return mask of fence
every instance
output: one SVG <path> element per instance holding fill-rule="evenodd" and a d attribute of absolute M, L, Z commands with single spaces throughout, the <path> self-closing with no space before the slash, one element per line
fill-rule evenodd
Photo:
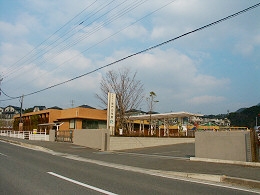
<path fill-rule="evenodd" d="M 18 138 L 23 139 L 36 140 L 40 140 L 49 141 L 49 135 L 47 135 L 46 131 L 42 132 L 23 131 L 4 130 L 0 130 L 0 135 L 3 136 Z"/>

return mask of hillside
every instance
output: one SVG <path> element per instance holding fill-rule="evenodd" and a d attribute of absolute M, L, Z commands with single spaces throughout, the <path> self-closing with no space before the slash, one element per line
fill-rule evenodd
<path fill-rule="evenodd" d="M 230 113 L 229 114 L 227 117 L 231 122 L 231 126 L 244 126 L 249 128 L 253 128 L 256 124 L 256 117 L 258 117 L 258 126 L 260 123 L 260 104 L 258 104 L 258 105 L 247 108 L 240 109 L 236 112 Z"/>

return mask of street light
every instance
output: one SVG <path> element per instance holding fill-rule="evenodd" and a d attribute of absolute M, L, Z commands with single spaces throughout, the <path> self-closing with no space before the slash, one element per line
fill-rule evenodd
<path fill-rule="evenodd" d="M 149 124 L 149 128 L 148 135 L 150 130 L 151 132 L 152 115 L 151 117 L 153 109 L 154 108 L 154 104 L 159 102 L 158 100 L 154 100 L 154 99 L 156 95 L 156 93 L 152 91 L 150 93 L 150 97 L 147 98 L 148 103 L 149 107 L 149 113 L 150 117 L 149 117 L 150 119 Z"/>

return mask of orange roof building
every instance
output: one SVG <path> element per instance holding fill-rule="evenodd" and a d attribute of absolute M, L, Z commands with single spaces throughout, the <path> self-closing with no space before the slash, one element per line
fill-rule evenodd
<path fill-rule="evenodd" d="M 49 109 L 33 112 L 22 114 L 21 119 L 20 115 L 14 115 L 14 124 L 13 126 L 14 130 L 19 130 L 19 124 L 21 120 L 23 124 L 22 131 L 33 131 L 33 129 L 38 129 L 44 126 L 48 131 L 58 124 L 59 124 L 59 130 L 82 129 L 105 129 L 106 127 L 107 115 L 107 111 L 93 108 L 77 107 L 76 108 L 64 109 L 65 110 L 53 109 Z"/>

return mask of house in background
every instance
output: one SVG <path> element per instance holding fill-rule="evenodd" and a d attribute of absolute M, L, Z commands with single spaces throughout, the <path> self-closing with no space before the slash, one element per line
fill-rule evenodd
<path fill-rule="evenodd" d="M 34 106 L 33 108 L 33 112 L 42 111 L 42 110 L 46 110 L 46 107 L 44 106 Z"/>
<path fill-rule="evenodd" d="M 4 110 L 4 108 L 2 107 L 0 107 L 0 115 L 2 119 L 2 114 Z"/>
<path fill-rule="evenodd" d="M 10 105 L 8 106 L 3 109 L 2 116 L 3 119 L 13 119 L 14 115 L 19 114 L 20 112 L 20 107 L 12 106 Z"/>
<path fill-rule="evenodd" d="M 20 107 L 17 107 L 15 106 L 10 105 L 4 108 L 2 106 L 0 109 L 0 129 L 3 130 L 12 130 L 13 128 L 13 119 L 14 115 L 20 114 Z"/>

